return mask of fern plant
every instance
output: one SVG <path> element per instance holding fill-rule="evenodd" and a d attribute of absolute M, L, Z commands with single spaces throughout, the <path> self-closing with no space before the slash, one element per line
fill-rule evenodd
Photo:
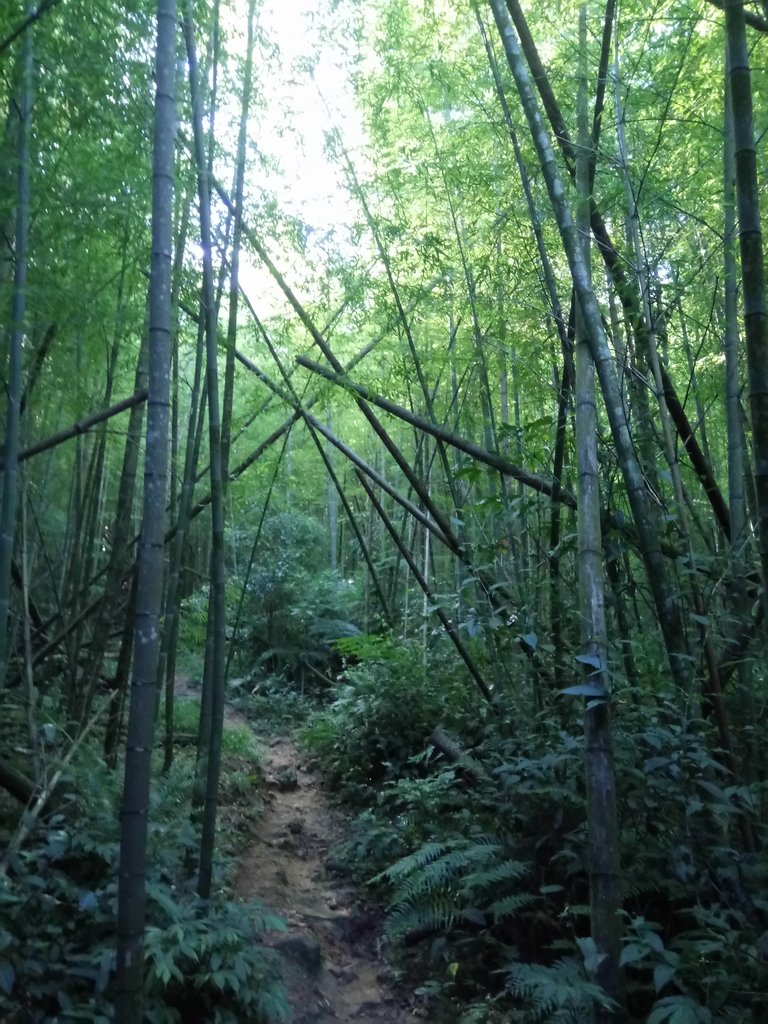
<path fill-rule="evenodd" d="M 613 1005 L 600 986 L 589 978 L 583 964 L 573 957 L 563 957 L 550 964 L 535 964 L 510 961 L 504 969 L 506 993 L 523 1006 L 512 1012 L 511 1020 L 533 1024 L 590 1024 L 594 1019 L 594 1011 L 599 1008 L 609 1008 Z"/>
<path fill-rule="evenodd" d="M 387 881 L 393 887 L 387 931 L 394 938 L 450 930 L 461 925 L 485 928 L 513 915 L 538 899 L 534 894 L 520 890 L 517 885 L 530 871 L 526 864 L 509 858 L 504 846 L 495 837 L 483 836 L 426 843 L 413 853 L 403 858 L 374 878 L 373 882 Z"/>

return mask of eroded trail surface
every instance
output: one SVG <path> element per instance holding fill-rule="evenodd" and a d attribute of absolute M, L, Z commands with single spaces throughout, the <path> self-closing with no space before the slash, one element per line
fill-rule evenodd
<path fill-rule="evenodd" d="M 381 922 L 379 915 L 360 903 L 359 893 L 333 873 L 332 848 L 343 836 L 343 821 L 328 802 L 319 777 L 307 769 L 300 751 L 292 740 L 285 738 L 271 740 L 266 768 L 269 791 L 263 817 L 256 828 L 254 842 L 243 858 L 235 885 L 241 898 L 257 898 L 284 918 L 289 931 L 269 934 L 266 941 L 281 952 L 291 1007 L 290 1024 L 382 1022 L 386 1024 L 410 1024 L 417 1019 L 403 1004 L 388 984 L 386 966 L 380 954 L 379 941 Z"/>

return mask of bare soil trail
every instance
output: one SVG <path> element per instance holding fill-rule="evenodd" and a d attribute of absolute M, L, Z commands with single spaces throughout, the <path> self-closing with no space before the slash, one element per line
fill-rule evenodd
<path fill-rule="evenodd" d="M 357 890 L 329 870 L 329 852 L 344 836 L 344 821 L 330 804 L 320 779 L 306 764 L 295 742 L 287 737 L 268 741 L 266 771 L 268 790 L 263 816 L 254 828 L 254 844 L 246 851 L 237 873 L 235 889 L 240 897 L 258 899 L 284 919 L 289 931 L 270 933 L 265 941 L 281 952 L 291 1009 L 290 1024 L 366 1024 L 410 1024 L 418 1019 L 394 992 L 380 949 L 381 916 L 362 904 Z"/>

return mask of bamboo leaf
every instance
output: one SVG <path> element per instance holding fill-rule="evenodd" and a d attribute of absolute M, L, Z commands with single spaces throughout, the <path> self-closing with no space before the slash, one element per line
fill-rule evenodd
<path fill-rule="evenodd" d="M 568 695 L 579 696 L 589 698 L 607 698 L 607 692 L 604 687 L 587 683 L 583 683 L 560 690 L 559 693 L 563 695 Z"/>

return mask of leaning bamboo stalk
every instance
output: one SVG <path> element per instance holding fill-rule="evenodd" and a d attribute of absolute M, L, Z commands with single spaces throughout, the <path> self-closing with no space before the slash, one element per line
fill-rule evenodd
<path fill-rule="evenodd" d="M 638 535 L 639 544 L 656 608 L 658 621 L 664 638 L 671 672 L 677 684 L 687 691 L 690 687 L 691 665 L 678 599 L 669 584 L 659 540 L 658 518 L 651 506 L 644 477 L 639 465 L 626 420 L 614 362 L 603 327 L 602 315 L 590 283 L 573 216 L 551 143 L 539 113 L 530 78 L 513 26 L 503 0 L 490 0 L 491 5 L 534 142 L 582 313 L 624 482 Z"/>
<path fill-rule="evenodd" d="M 371 392 L 342 374 L 332 372 L 304 356 L 298 356 L 295 362 L 360 397 L 384 411 L 441 440 L 470 456 L 475 460 L 489 466 L 503 474 L 519 481 L 534 490 L 552 497 L 555 490 L 554 484 L 513 464 L 509 460 L 478 445 L 420 416 L 380 395 Z M 558 487 L 560 501 L 575 508 L 575 499 L 567 490 Z"/>
<path fill-rule="evenodd" d="M 286 280 L 269 255 L 265 247 L 253 230 L 243 223 L 243 235 L 256 252 L 262 262 L 286 298 L 303 325 L 332 368 L 335 373 L 344 373 L 343 368 L 327 341 Z M 397 464 L 430 514 L 439 524 L 447 537 L 454 533 L 450 520 L 438 507 L 422 483 L 413 472 L 410 463 L 365 401 L 358 398 L 358 406 L 380 440 Z M 211 183 L 227 209 L 233 209 L 232 201 L 220 184 L 212 176 Z"/>
<path fill-rule="evenodd" d="M 18 458 L 19 462 L 25 461 L 66 441 L 86 433 L 94 426 L 107 420 L 147 400 L 147 392 L 145 388 L 140 388 L 131 395 L 124 399 L 92 414 L 53 435 L 23 449 L 19 453 Z M 4 461 L 0 461 L 0 471 L 5 469 Z"/>

